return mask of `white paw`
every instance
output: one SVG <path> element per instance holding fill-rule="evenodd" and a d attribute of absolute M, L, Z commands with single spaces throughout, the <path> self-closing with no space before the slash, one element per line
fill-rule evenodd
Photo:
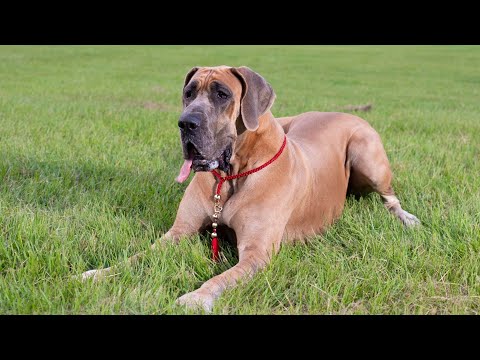
<path fill-rule="evenodd" d="M 421 224 L 420 220 L 415 216 L 402 209 L 402 211 L 398 216 L 404 225 L 408 227 L 416 226 Z"/>
<path fill-rule="evenodd" d="M 90 278 L 93 278 L 94 281 L 96 281 L 104 277 L 106 269 L 100 269 L 96 270 L 90 270 L 85 272 L 80 275 L 75 276 L 73 277 L 79 280 L 84 281 Z"/>
<path fill-rule="evenodd" d="M 92 278 L 93 276 L 94 281 L 97 278 L 98 274 L 98 270 L 90 270 L 81 274 L 81 280 L 83 281 L 89 278 Z"/>
<path fill-rule="evenodd" d="M 195 310 L 203 309 L 205 312 L 210 313 L 213 308 L 214 300 L 213 296 L 205 293 L 201 293 L 197 290 L 186 294 L 180 297 L 176 300 L 176 304 L 185 306 L 190 309 Z"/>

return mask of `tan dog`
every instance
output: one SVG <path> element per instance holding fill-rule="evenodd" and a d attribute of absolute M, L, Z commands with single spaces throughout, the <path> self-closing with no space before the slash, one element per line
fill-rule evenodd
<path fill-rule="evenodd" d="M 380 194 L 387 209 L 407 226 L 420 223 L 416 217 L 402 209 L 391 185 L 392 176 L 388 160 L 379 136 L 367 122 L 356 116 L 344 113 L 310 112 L 295 116 L 275 119 L 270 110 L 275 98 L 274 90 L 260 75 L 245 67 L 236 68 L 222 66 L 210 68 L 194 68 L 186 76 L 183 95 L 184 110 L 179 121 L 185 162 L 176 181 L 183 182 L 188 178 L 191 168 L 196 172 L 181 201 L 174 224 L 159 241 L 173 240 L 207 230 L 213 219 L 213 200 L 217 179 L 210 171 L 216 169 L 223 175 L 236 174 L 255 168 L 271 159 L 279 150 L 286 134 L 287 142 L 284 151 L 275 162 L 257 173 L 225 183 L 220 194 L 223 207 L 218 228 L 219 238 L 236 240 L 239 256 L 239 264 L 206 282 L 198 289 L 179 298 L 177 303 L 210 311 L 215 301 L 225 289 L 233 286 L 241 279 L 251 276 L 268 263 L 273 253 L 277 252 L 282 242 L 303 241 L 307 236 L 320 233 L 341 215 L 348 192 L 358 194 L 374 191 Z M 112 269 L 90 270 L 81 277 L 101 277 Z"/>

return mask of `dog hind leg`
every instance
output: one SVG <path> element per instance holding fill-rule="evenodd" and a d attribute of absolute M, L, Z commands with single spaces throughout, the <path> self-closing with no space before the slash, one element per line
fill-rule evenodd
<path fill-rule="evenodd" d="M 370 127 L 366 127 L 356 131 L 352 136 L 348 145 L 346 166 L 350 166 L 349 192 L 356 195 L 368 193 L 374 191 L 380 195 L 386 208 L 402 222 L 406 226 L 412 226 L 420 224 L 418 218 L 401 208 L 399 199 L 396 196 L 391 184 L 392 179 L 392 175 L 388 159 L 380 138 L 374 129 Z"/>

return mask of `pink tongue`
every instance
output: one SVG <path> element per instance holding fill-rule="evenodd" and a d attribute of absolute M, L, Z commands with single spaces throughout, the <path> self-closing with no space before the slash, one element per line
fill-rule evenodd
<path fill-rule="evenodd" d="M 189 159 L 184 161 L 184 164 L 183 164 L 179 174 L 176 179 L 177 182 L 181 183 L 185 181 L 189 176 L 191 169 L 192 161 L 194 160 L 190 159 Z"/>

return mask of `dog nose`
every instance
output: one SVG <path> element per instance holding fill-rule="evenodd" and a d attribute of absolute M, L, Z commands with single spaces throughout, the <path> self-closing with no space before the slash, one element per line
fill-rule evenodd
<path fill-rule="evenodd" d="M 178 126 L 183 130 L 188 130 L 193 131 L 199 127 L 200 125 L 201 120 L 199 116 L 198 115 L 189 113 L 190 114 L 185 114 L 181 116 L 178 122 Z"/>

